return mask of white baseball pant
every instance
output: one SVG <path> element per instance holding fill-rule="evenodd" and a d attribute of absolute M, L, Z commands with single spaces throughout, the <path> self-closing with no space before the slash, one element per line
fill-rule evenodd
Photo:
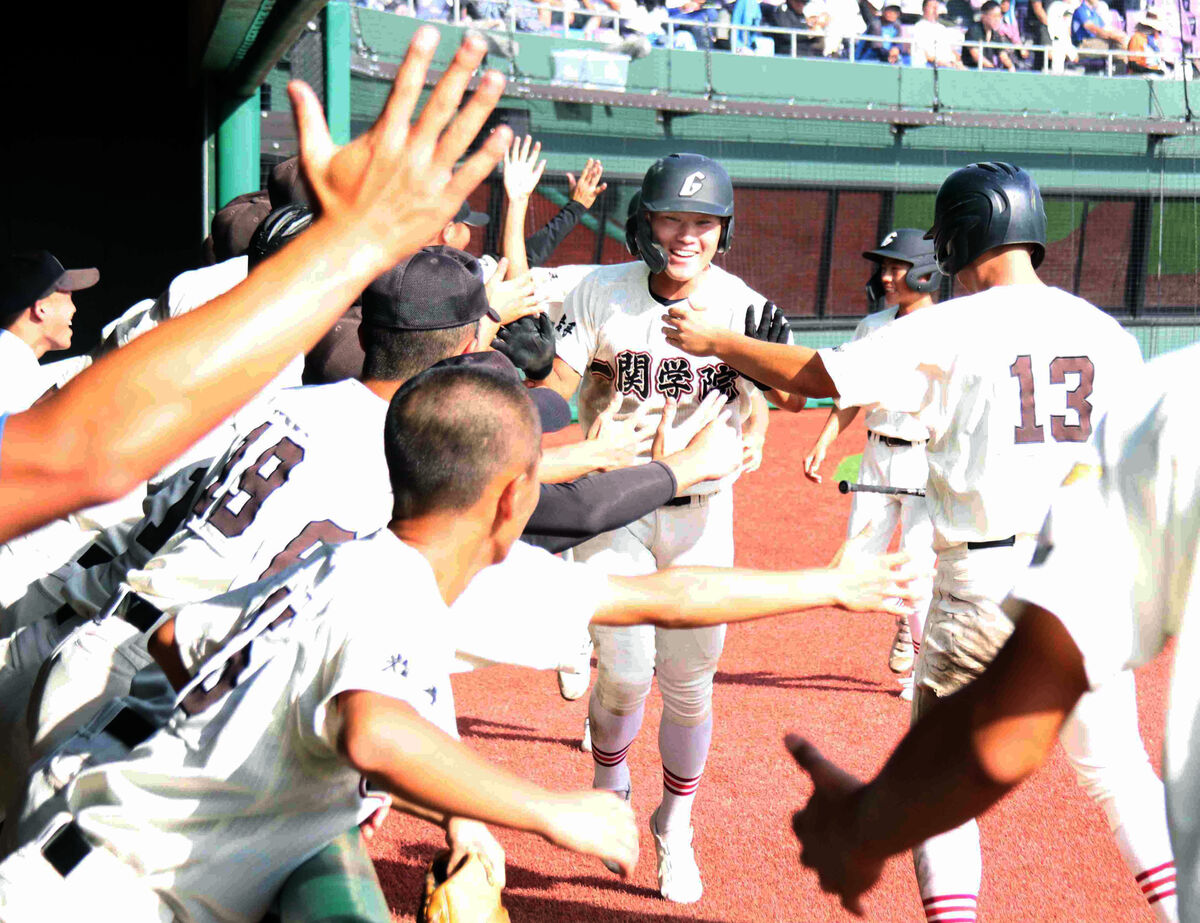
<path fill-rule="evenodd" d="M 933 550 L 933 527 L 925 498 L 917 496 L 854 492 L 847 532 L 848 539 L 859 535 L 868 525 L 872 526 L 867 545 L 871 553 L 884 554 L 898 525 L 900 529 L 899 549 L 910 555 L 914 565 L 924 572 L 933 572 L 936 556 Z M 874 486 L 925 488 L 928 476 L 928 464 L 924 444 L 891 446 L 869 433 L 860 464 L 859 483 Z M 912 582 L 915 597 L 909 621 L 912 637 L 919 647 L 925 615 L 929 607 L 933 582 L 931 577 Z"/>
<path fill-rule="evenodd" d="M 712 686 L 727 627 L 723 625 L 699 629 L 661 629 L 650 626 L 620 627 L 596 626 L 591 630 L 597 653 L 598 673 L 595 691 L 603 708 L 621 716 L 636 710 L 648 695 L 656 671 L 665 711 L 677 725 L 690 726 L 704 721 L 711 712 Z M 732 491 L 726 490 L 693 501 L 689 506 L 664 506 L 621 529 L 600 535 L 576 547 L 575 560 L 584 561 L 613 575 L 638 576 L 672 566 L 694 565 L 733 566 Z"/>
<path fill-rule="evenodd" d="M 1101 807 L 1134 880 L 1140 882 L 1148 871 L 1173 862 L 1166 822 L 1164 789 L 1151 766 L 1138 730 L 1133 676 L 1127 671 L 1100 689 L 1085 694 L 1062 728 L 1059 736 L 1081 786 Z M 1014 545 L 970 550 L 964 543 L 939 553 L 932 603 L 915 669 L 913 721 L 930 708 L 937 697 L 948 695 L 975 679 L 992 661 L 1013 630 L 1013 623 L 999 607 L 1019 572 L 1030 561 L 1036 537 L 1020 535 Z M 958 919 L 973 920 L 982 874 L 978 825 L 970 822 L 929 840 L 914 850 L 914 862 L 927 920 Z M 1153 900 L 1151 905 L 1159 920 L 1177 921 L 1175 897 Z M 1148 900 L 1156 895 L 1143 891 Z"/>

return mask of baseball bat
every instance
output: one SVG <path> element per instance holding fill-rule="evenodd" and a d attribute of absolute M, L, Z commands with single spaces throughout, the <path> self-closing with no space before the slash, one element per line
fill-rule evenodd
<path fill-rule="evenodd" d="M 843 480 L 837 486 L 842 495 L 851 492 L 868 492 L 886 494 L 918 496 L 923 497 L 927 494 L 923 488 L 907 488 L 859 484 Z"/>

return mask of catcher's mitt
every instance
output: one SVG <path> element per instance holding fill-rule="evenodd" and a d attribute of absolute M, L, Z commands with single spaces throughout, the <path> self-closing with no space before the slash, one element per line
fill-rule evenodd
<path fill-rule="evenodd" d="M 510 916 L 501 903 L 501 889 L 490 883 L 482 862 L 475 854 L 468 854 L 454 870 L 448 870 L 449 849 L 436 854 L 426 876 L 424 893 L 417 917 L 418 923 L 510 923 Z"/>

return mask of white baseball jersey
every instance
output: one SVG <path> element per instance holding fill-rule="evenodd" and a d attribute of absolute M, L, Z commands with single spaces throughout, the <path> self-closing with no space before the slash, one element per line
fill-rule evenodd
<path fill-rule="evenodd" d="M 136 869 L 189 922 L 259 921 L 288 874 L 319 849 L 363 819 L 379 802 L 366 798 L 358 774 L 336 752 L 340 720 L 332 701 L 342 692 L 363 690 L 402 701 L 450 734 L 454 734 L 452 693 L 446 675 L 445 645 L 437 639 L 447 611 L 426 559 L 384 529 L 364 541 L 319 548 L 310 558 L 265 581 L 185 609 L 176 623 L 183 662 L 196 677 L 180 694 L 171 721 L 122 760 L 84 769 L 65 790 L 68 803 L 82 829 Z M 214 654 L 210 638 L 225 641 Z"/>
<path fill-rule="evenodd" d="M 1132 382 L 1098 427 L 1091 457 L 1072 471 L 1055 497 L 1032 564 L 1017 581 L 1011 597 L 1033 603 L 1054 614 L 1065 625 L 1083 655 L 1089 683 L 1096 689 L 1124 669 L 1144 664 L 1162 650 L 1169 636 L 1178 636 L 1166 731 L 1164 767 L 1169 823 L 1176 861 L 1180 908 L 1195 908 L 1200 897 L 1200 717 L 1200 674 L 1195 670 L 1200 633 L 1192 610 L 1200 596 L 1200 460 L 1194 430 L 1200 347 L 1189 347 L 1151 362 L 1140 382 Z"/>
<path fill-rule="evenodd" d="M 667 452 L 682 448 L 694 434 L 685 424 L 705 396 L 715 388 L 728 396 L 733 411 L 728 422 L 738 433 L 751 411 L 751 397 L 755 386 L 728 365 L 712 357 L 694 358 L 666 342 L 661 318 L 667 307 L 650 293 L 648 265 L 639 261 L 602 267 L 586 277 L 566 297 L 564 319 L 568 325 L 558 340 L 557 355 L 583 377 L 578 404 L 580 422 L 585 430 L 608 405 L 616 391 L 624 396 L 618 414 L 632 413 L 644 402 L 659 410 L 668 396 L 678 400 L 677 428 Z M 766 300 L 736 277 L 714 265 L 709 267 L 695 300 L 706 307 L 710 323 L 743 333 L 747 306 L 754 306 L 758 315 Z M 719 480 L 701 482 L 683 493 L 708 494 L 729 486 L 736 478 L 735 474 Z"/>
<path fill-rule="evenodd" d="M 927 497 L 938 550 L 957 543 L 1000 539 L 1038 531 L 1054 489 L 1079 457 L 1099 418 L 1142 368 L 1137 342 L 1113 319 L 1090 304 L 1056 288 L 1034 285 L 999 287 L 923 309 L 859 341 L 819 352 L 844 404 L 914 413 L 929 433 Z"/>
<path fill-rule="evenodd" d="M 608 577 L 597 568 L 564 560 L 542 549 L 517 541 L 503 562 L 480 571 L 451 607 L 447 633 L 451 637 L 458 656 L 452 670 L 460 672 L 501 662 L 538 669 L 553 669 L 568 664 L 588 638 L 589 623 L 606 591 Z"/>
<path fill-rule="evenodd" d="M 875 406 L 864 414 L 864 423 L 868 430 L 882 435 L 914 442 L 924 441 L 928 435 L 926 428 L 916 417 L 908 413 L 889 411 Z M 890 323 L 897 320 L 899 306 L 891 306 L 868 315 L 858 324 L 851 341 L 861 340 Z M 841 406 L 841 401 L 835 401 L 836 405 Z"/>
<path fill-rule="evenodd" d="M 61 568 L 68 574 L 81 571 L 70 563 L 92 545 L 111 558 L 123 552 L 127 547 L 128 533 L 142 518 L 148 488 L 143 484 L 116 501 L 79 511 L 0 547 L 0 606 L 14 606 L 34 583 Z M 103 329 L 100 343 L 87 355 L 43 366 L 31 380 L 37 381 L 33 400 L 51 386 L 62 386 L 103 354 L 126 345 L 168 318 L 179 316 L 229 291 L 247 277 L 247 257 L 240 257 L 178 275 L 157 300 L 140 301 Z M 151 482 L 162 481 L 199 460 L 210 458 L 228 443 L 236 414 L 160 472 Z M 260 394 L 300 385 L 303 368 L 303 357 L 296 357 Z M 54 596 L 66 575 L 47 578 Z M 0 358 L 0 369 L 7 364 Z"/>
<path fill-rule="evenodd" d="M 382 446 L 387 403 L 355 379 L 332 384 L 281 391 L 269 404 L 269 411 L 209 473 L 191 516 L 154 559 L 125 578 L 132 589 L 164 611 L 248 584 L 285 568 L 322 541 L 335 543 L 374 531 L 387 523 L 391 510 L 391 488 Z"/>
<path fill-rule="evenodd" d="M 535 288 L 535 294 L 542 309 L 556 326 L 556 331 L 560 337 L 565 335 L 567 322 L 564 318 L 566 298 L 586 277 L 596 270 L 602 268 L 599 264 L 574 264 L 549 268 L 545 267 L 533 267 L 530 271 Z"/>

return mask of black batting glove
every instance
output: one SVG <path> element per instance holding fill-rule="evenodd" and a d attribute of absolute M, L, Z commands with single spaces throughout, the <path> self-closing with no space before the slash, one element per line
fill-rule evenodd
<path fill-rule="evenodd" d="M 766 301 L 763 307 L 760 318 L 756 325 L 754 318 L 754 305 L 749 305 L 746 310 L 745 321 L 745 335 L 751 338 L 773 343 L 788 343 L 790 339 L 790 326 L 783 311 L 770 301 Z M 749 380 L 761 391 L 772 390 L 769 386 L 750 378 Z"/>
<path fill-rule="evenodd" d="M 493 349 L 504 355 L 531 380 L 542 380 L 548 377 L 552 370 L 556 351 L 556 338 L 554 326 L 545 313 L 534 316 L 524 316 L 500 328 L 491 345 Z"/>

